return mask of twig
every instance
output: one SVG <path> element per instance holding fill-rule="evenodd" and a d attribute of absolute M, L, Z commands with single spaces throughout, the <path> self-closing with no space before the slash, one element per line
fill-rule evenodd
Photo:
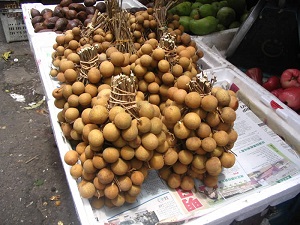
<path fill-rule="evenodd" d="M 27 164 L 37 158 L 39 155 L 37 155 L 31 158 L 25 162 Z"/>

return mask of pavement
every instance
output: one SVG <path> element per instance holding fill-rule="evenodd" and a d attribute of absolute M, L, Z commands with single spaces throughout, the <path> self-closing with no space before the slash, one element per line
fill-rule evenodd
<path fill-rule="evenodd" d="M 76 212 L 70 191 L 63 168 L 52 130 L 47 106 L 44 101 L 44 95 L 42 86 L 34 58 L 29 45 L 28 41 L 15 42 L 9 43 L 0 39 L 0 55 L 6 52 L 10 52 L 10 57 L 6 60 L 0 56 L 0 174 L 1 180 L 0 203 L 1 208 L 0 211 L 1 219 L 0 224 L 7 225 L 31 224 L 34 225 L 76 225 L 80 224 Z"/>

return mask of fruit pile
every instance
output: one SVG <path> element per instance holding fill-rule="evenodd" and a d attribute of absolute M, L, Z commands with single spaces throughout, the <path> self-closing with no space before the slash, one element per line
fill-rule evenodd
<path fill-rule="evenodd" d="M 179 25 L 178 17 L 174 16 L 173 27 L 167 28 L 167 10 L 171 3 L 157 1 L 155 7 L 133 13 L 121 9 L 117 1 L 108 1 L 106 7 L 106 13 L 96 13 L 88 27 L 75 27 L 56 37 L 56 41 L 53 47 L 51 76 L 61 82 L 61 86 L 53 90 L 54 104 L 60 111 L 57 116 L 64 135 L 75 148 L 65 153 L 64 162 L 71 166 L 70 173 L 78 182 L 78 188 L 82 197 L 90 199 L 92 207 L 100 209 L 103 205 L 114 207 L 135 201 L 150 169 L 158 170 L 161 176 L 171 188 L 194 189 L 194 179 L 201 179 L 208 187 L 216 187 L 218 176 L 223 167 L 228 168 L 234 164 L 235 157 L 231 150 L 237 138 L 237 134 L 233 129 L 238 102 L 234 92 L 213 86 L 215 80 L 209 80 L 201 71 L 196 61 L 204 55 L 189 35 L 183 32 L 183 27 Z"/>
<path fill-rule="evenodd" d="M 271 76 L 266 79 L 263 78 L 263 72 L 260 68 L 254 67 L 255 68 L 250 68 L 246 70 L 245 74 L 252 79 L 276 96 L 280 101 L 284 103 L 297 113 L 300 114 L 300 97 L 299 99 L 300 93 L 300 70 L 296 68 L 287 69 L 282 72 L 280 76 L 275 75 Z"/>
<path fill-rule="evenodd" d="M 227 29 L 236 28 L 240 26 L 245 20 L 249 14 L 245 0 L 198 0 L 194 1 L 184 1 L 171 8 L 168 12 L 172 15 L 176 15 L 180 16 L 180 24 L 184 26 L 184 30 L 186 33 L 198 35 L 204 35 L 223 30 Z"/>

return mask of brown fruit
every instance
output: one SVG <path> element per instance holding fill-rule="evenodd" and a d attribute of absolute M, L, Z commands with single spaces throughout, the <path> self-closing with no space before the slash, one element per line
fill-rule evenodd
<path fill-rule="evenodd" d="M 220 161 L 223 167 L 228 168 L 232 167 L 235 163 L 235 155 L 233 153 L 227 152 L 223 152 L 223 153 L 220 158 Z"/>

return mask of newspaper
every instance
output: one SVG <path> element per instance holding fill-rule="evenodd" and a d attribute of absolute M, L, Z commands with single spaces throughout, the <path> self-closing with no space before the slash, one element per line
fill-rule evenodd
<path fill-rule="evenodd" d="M 94 215 L 97 223 L 110 225 L 145 224 L 149 225 L 154 224 L 180 224 L 204 215 L 213 211 L 231 202 L 236 201 L 237 198 L 248 193 L 280 183 L 299 175 L 300 171 L 300 159 L 293 149 L 288 145 L 254 114 L 244 103 L 240 101 L 237 111 L 237 118 L 234 125 L 234 129 L 238 132 L 239 136 L 232 151 L 236 154 L 236 162 L 234 166 L 228 169 L 224 168 L 222 172 L 219 176 L 218 189 L 206 188 L 201 181 L 196 181 L 194 191 L 183 191 L 179 189 L 174 190 L 169 188 L 164 181 L 160 179 L 156 171 L 151 170 L 145 182 L 142 186 L 142 190 L 137 200 L 134 204 L 125 204 L 124 206 L 116 208 L 109 208 L 105 207 L 100 210 L 93 210 Z"/>

